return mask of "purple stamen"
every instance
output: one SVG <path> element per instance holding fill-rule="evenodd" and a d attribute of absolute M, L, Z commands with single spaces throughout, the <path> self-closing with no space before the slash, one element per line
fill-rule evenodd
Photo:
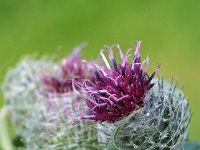
<path fill-rule="evenodd" d="M 109 57 L 112 63 L 114 68 L 116 71 L 117 73 L 118 71 L 117 63 L 114 57 L 112 48 L 109 48 Z"/>
<path fill-rule="evenodd" d="M 136 58 L 135 62 L 136 62 L 140 63 L 140 47 L 141 41 L 137 41 L 136 45 L 135 49 L 136 48 L 134 56 L 134 58 Z"/>

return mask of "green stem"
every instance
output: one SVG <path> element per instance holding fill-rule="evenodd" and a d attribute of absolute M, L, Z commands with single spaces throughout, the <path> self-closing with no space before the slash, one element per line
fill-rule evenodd
<path fill-rule="evenodd" d="M 2 108 L 0 112 L 0 130 L 1 128 L 0 133 L 0 141 L 2 145 L 2 148 L 5 150 L 13 150 L 13 147 L 11 137 L 9 134 L 9 109 L 7 106 L 6 106 L 2 107 Z"/>

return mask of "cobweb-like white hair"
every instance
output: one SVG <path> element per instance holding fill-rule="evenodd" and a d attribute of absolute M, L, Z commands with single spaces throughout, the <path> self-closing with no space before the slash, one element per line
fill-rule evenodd
<path fill-rule="evenodd" d="M 90 122 L 86 121 L 81 121 L 75 124 L 71 122 L 69 118 L 66 117 L 67 111 L 74 111 L 75 107 L 72 106 L 73 100 L 77 98 L 76 94 L 72 92 L 67 94 L 59 95 L 55 95 L 47 101 L 42 93 L 43 89 L 41 85 L 41 80 L 42 76 L 54 73 L 55 63 L 49 58 L 41 58 L 39 59 L 35 57 L 26 57 L 17 64 L 15 68 L 11 69 L 7 74 L 3 83 L 2 87 L 4 96 L 5 96 L 6 104 L 11 107 L 12 119 L 13 122 L 16 126 L 16 130 L 18 135 L 22 136 L 25 145 L 24 149 L 29 150 L 58 150 L 62 149 L 75 150 L 79 149 L 82 150 L 92 149 L 96 150 L 101 149 L 102 144 L 97 139 L 96 127 L 95 123 Z M 60 72 L 57 69 L 58 77 Z"/>
<path fill-rule="evenodd" d="M 182 150 L 185 141 L 187 137 L 188 130 L 190 119 L 190 110 L 188 102 L 184 96 L 182 91 L 176 88 L 176 87 L 173 83 L 169 84 L 161 79 L 159 79 L 149 94 L 146 95 L 144 108 L 132 114 L 119 123 L 113 131 L 110 137 L 110 142 L 107 149 L 118 150 L 116 149 L 125 150 L 145 150 Z"/>

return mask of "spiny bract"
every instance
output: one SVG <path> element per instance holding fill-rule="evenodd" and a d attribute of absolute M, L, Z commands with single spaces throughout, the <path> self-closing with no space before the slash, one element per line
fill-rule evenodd
<path fill-rule="evenodd" d="M 171 83 L 172 84 L 163 83 L 163 80 L 161 79 L 152 90 L 144 99 L 145 104 L 143 109 L 134 114 L 129 116 L 117 126 L 115 130 L 112 134 L 110 142 L 107 149 L 133 150 L 131 149 L 138 150 L 178 150 L 183 148 L 184 141 L 186 140 L 189 125 L 190 117 L 190 111 L 188 103 L 183 94 L 181 90 L 176 89 L 175 85 Z"/>
<path fill-rule="evenodd" d="M 101 149 L 102 144 L 98 142 L 95 123 L 86 121 L 81 121 L 75 124 L 66 116 L 67 111 L 73 112 L 76 107 L 73 107 L 74 100 L 77 100 L 77 96 L 74 92 L 57 94 L 55 92 L 49 100 L 48 98 L 48 104 L 46 98 L 43 92 L 44 89 L 42 81 L 42 78 L 48 74 L 54 74 L 55 67 L 59 77 L 60 70 L 59 72 L 57 66 L 52 60 L 44 58 L 27 57 L 21 61 L 6 75 L 5 80 L 3 84 L 3 91 L 6 101 L 7 105 L 11 107 L 12 119 L 16 126 L 17 134 L 22 136 L 25 147 L 21 149 L 32 150 L 58 150 L 62 149 L 75 150 L 79 149 L 82 150 L 92 149 L 96 150 Z M 51 107 L 48 107 L 50 103 Z"/>

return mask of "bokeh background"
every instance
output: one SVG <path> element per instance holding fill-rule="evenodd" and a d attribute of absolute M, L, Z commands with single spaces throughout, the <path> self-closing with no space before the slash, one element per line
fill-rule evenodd
<path fill-rule="evenodd" d="M 82 58 L 93 59 L 98 58 L 99 50 L 105 45 L 110 45 L 120 43 L 123 50 L 133 47 L 136 40 L 142 40 L 142 51 L 143 59 L 147 54 L 151 59 L 151 70 L 156 67 L 158 63 L 161 63 L 161 69 L 159 73 L 163 75 L 165 79 L 173 78 L 178 81 L 179 85 L 184 85 L 184 91 L 189 100 L 190 105 L 192 109 L 192 116 L 189 134 L 189 139 L 200 141 L 200 132 L 199 128 L 200 124 L 200 43 L 200 1 L 196 0 L 147 1 L 139 0 L 127 0 L 123 1 L 111 0 L 56 0 L 0 0 L 0 80 L 2 81 L 7 70 L 13 66 L 22 56 L 33 53 L 42 54 L 56 54 L 64 57 L 69 54 L 73 47 L 84 41 L 88 41 L 88 47 L 82 50 Z M 1 107 L 3 104 L 3 98 L 1 93 L 0 102 Z M 56 50 L 61 48 L 60 53 Z"/>

